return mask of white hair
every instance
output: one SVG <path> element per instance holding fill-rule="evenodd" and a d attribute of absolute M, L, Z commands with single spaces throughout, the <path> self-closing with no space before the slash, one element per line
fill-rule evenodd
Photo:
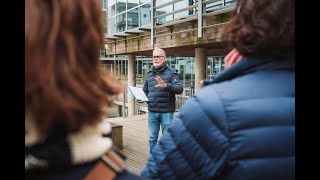
<path fill-rule="evenodd" d="M 156 48 L 152 51 L 155 52 L 162 52 L 163 55 L 166 59 L 166 54 L 164 50 L 160 48 Z"/>

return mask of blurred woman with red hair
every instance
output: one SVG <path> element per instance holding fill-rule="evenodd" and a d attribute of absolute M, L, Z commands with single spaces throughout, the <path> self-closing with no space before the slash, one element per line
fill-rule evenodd
<path fill-rule="evenodd" d="M 103 47 L 104 37 L 100 1 L 96 0 L 27 0 L 25 5 L 25 179 L 97 179 L 101 178 L 108 179 L 136 179 L 136 176 L 126 171 L 123 158 L 117 152 L 112 149 L 112 141 L 110 137 L 111 127 L 109 123 L 102 120 L 107 114 L 107 108 L 111 103 L 112 97 L 123 91 L 120 85 L 112 83 L 109 76 L 103 76 L 99 66 L 99 51 Z"/>

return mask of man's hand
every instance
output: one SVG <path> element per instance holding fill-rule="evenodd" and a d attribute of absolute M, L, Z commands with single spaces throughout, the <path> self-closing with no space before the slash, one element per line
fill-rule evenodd
<path fill-rule="evenodd" d="M 166 88 L 167 88 L 167 83 L 166 83 L 162 80 L 160 76 L 158 76 L 155 78 L 158 82 L 158 85 L 154 86 L 156 87 L 161 86 L 159 87 Z"/>
<path fill-rule="evenodd" d="M 137 100 L 138 103 L 144 103 L 146 101 L 141 100 Z"/>

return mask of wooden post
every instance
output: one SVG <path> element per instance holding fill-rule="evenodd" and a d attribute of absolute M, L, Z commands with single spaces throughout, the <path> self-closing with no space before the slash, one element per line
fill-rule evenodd
<path fill-rule="evenodd" d="M 113 145 L 117 148 L 121 150 L 123 149 L 123 127 L 122 125 L 110 122 L 112 129 L 112 138 L 111 136 L 113 143 Z"/>

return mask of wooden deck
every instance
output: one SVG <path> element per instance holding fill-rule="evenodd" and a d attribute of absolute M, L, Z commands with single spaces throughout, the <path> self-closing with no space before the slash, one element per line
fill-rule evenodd
<path fill-rule="evenodd" d="M 139 175 L 146 163 L 149 155 L 149 150 L 148 135 L 149 137 L 148 128 L 148 124 L 147 115 L 138 115 L 129 117 L 123 118 L 124 117 L 115 118 L 108 118 L 107 121 L 112 122 L 123 125 L 123 146 L 122 153 L 127 157 L 126 161 L 127 169 L 133 173 Z"/>

